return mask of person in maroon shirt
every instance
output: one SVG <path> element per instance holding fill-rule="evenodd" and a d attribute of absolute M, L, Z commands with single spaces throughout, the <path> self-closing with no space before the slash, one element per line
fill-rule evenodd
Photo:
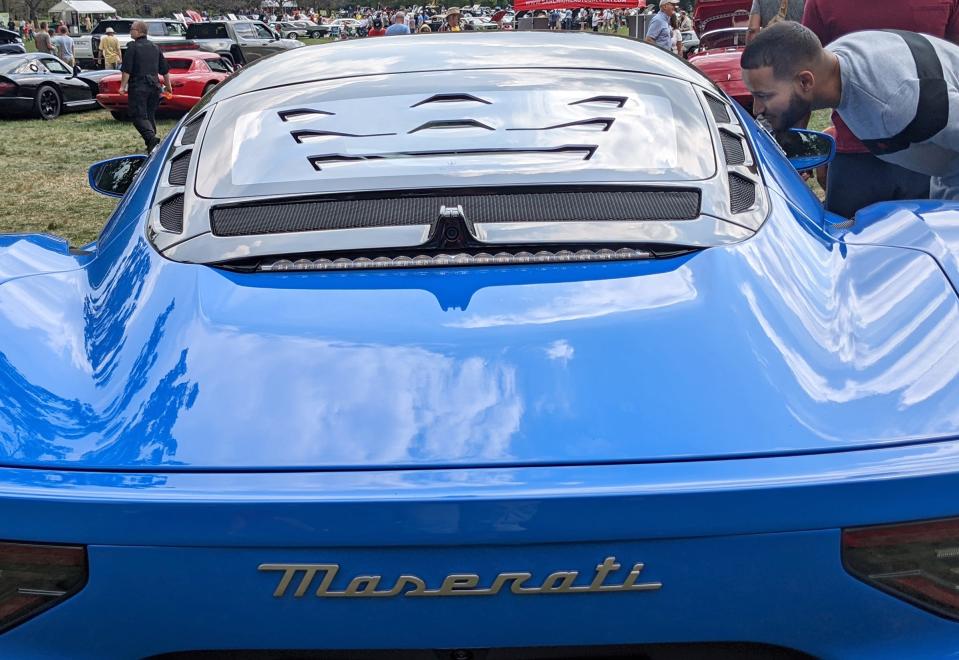
<path fill-rule="evenodd" d="M 806 0 L 802 23 L 818 36 L 824 46 L 849 33 L 863 30 L 894 29 L 925 33 L 959 44 L 959 0 L 908 0 L 901 2 L 850 0 Z M 837 144 L 837 156 L 828 169 L 826 209 L 844 217 L 853 217 L 858 210 L 876 202 L 905 199 L 924 199 L 929 197 L 930 178 L 876 158 L 853 134 L 837 114 L 833 113 Z"/>

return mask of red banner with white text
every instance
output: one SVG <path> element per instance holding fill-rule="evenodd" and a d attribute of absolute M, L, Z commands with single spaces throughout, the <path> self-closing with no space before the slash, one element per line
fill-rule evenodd
<path fill-rule="evenodd" d="M 534 11 L 539 10 L 550 11 L 554 9 L 598 8 L 623 9 L 646 8 L 646 0 L 515 0 L 513 4 L 514 11 Z"/>

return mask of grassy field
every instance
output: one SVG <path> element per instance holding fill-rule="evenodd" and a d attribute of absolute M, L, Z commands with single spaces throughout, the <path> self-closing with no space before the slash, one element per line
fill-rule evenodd
<path fill-rule="evenodd" d="M 115 121 L 106 110 L 64 115 L 55 120 L 23 119 L 0 121 L 0 232 L 44 232 L 63 236 L 76 246 L 95 239 L 117 201 L 92 192 L 87 183 L 87 167 L 94 162 L 115 156 L 143 152 L 144 144 L 131 123 Z M 158 120 L 159 135 L 164 135 L 175 125 L 175 120 Z"/>
<path fill-rule="evenodd" d="M 94 162 L 116 156 L 143 152 L 144 144 L 131 123 L 115 121 L 106 110 L 63 115 L 52 122 L 35 119 L 0 119 L 0 233 L 44 232 L 63 236 L 76 246 L 95 240 L 106 220 L 116 205 L 116 201 L 93 192 L 87 184 L 87 168 Z M 158 126 L 160 137 L 164 136 L 176 123 L 176 119 L 159 119 Z M 307 40 L 305 44 L 324 43 L 327 39 Z M 33 42 L 27 42 L 28 49 L 33 50 Z"/>

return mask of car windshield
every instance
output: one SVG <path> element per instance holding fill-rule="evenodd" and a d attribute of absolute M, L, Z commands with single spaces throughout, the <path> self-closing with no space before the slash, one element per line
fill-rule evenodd
<path fill-rule="evenodd" d="M 189 39 L 228 39 L 229 37 L 226 26 L 221 23 L 195 23 L 188 26 L 186 36 Z"/>
<path fill-rule="evenodd" d="M 734 48 L 745 47 L 746 41 L 747 30 L 743 29 L 729 29 L 716 31 L 704 34 L 700 38 L 700 48 L 705 49 Z"/>
<path fill-rule="evenodd" d="M 585 78 L 578 72 L 501 70 L 404 74 L 303 84 L 251 93 L 219 103 L 202 143 L 196 190 L 201 196 L 219 198 L 274 194 L 298 194 L 423 186 L 523 185 L 573 181 L 686 182 L 707 179 L 716 172 L 716 156 L 702 105 L 691 84 L 660 76 L 609 72 Z M 442 94 L 450 90 L 470 89 L 469 95 Z"/>
<path fill-rule="evenodd" d="M 92 32 L 92 34 L 104 34 L 107 28 L 112 27 L 116 34 L 128 35 L 133 21 L 127 20 L 109 20 L 99 22 Z"/>

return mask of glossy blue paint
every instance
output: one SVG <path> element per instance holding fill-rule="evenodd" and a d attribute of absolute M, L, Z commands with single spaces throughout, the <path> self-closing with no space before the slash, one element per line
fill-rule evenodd
<path fill-rule="evenodd" d="M 773 142 L 743 117 L 770 193 L 772 212 L 756 236 L 740 244 L 661 261 L 588 265 L 360 273 L 240 274 L 165 260 L 145 240 L 146 214 L 170 139 L 157 149 L 89 252 L 76 255 L 57 239 L 18 236 L 0 239 L 0 539 L 88 545 L 91 581 L 77 596 L 0 636 L 0 658 L 128 658 L 179 650 L 239 648 L 426 648 L 610 644 L 731 640 L 778 644 L 823 657 L 941 657 L 958 647 L 959 627 L 850 578 L 839 558 L 839 528 L 957 515 L 959 440 L 958 208 L 934 203 L 873 207 L 840 233 Z M 659 592 L 448 599 L 274 599 L 276 576 L 255 570 L 263 562 L 340 563 L 340 589 L 350 576 L 416 574 L 435 586 L 449 573 L 531 571 L 536 582 L 557 569 L 587 574 L 607 556 L 645 564 L 643 579 L 663 581 Z"/>
<path fill-rule="evenodd" d="M 5 339 L 0 391 L 8 403 L 0 412 L 0 462 L 10 466 L 127 470 L 346 469 L 637 462 L 830 451 L 955 437 L 959 421 L 936 411 L 959 407 L 959 384 L 949 372 L 927 366 L 956 364 L 951 347 L 959 344 L 959 302 L 935 261 L 920 252 L 883 247 L 825 244 L 801 228 L 787 206 L 776 203 L 765 228 L 750 242 L 667 261 L 509 270 L 482 269 L 358 274 L 238 274 L 163 260 L 131 226 L 127 240 L 109 245 L 87 268 L 7 282 L 3 294 L 35 310 L 28 322 L 15 306 L 0 308 L 0 335 Z"/>

